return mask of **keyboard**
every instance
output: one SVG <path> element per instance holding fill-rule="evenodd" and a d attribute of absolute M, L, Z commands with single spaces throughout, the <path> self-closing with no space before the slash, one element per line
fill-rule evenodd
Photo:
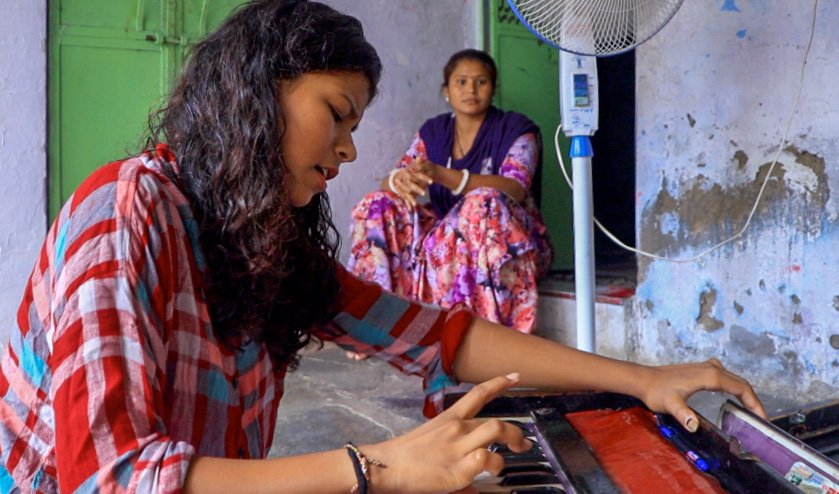
<path fill-rule="evenodd" d="M 549 394 L 525 392 L 515 392 L 495 399 L 486 405 L 477 417 L 491 417 L 510 422 L 521 428 L 534 445 L 532 449 L 524 453 L 516 453 L 499 444 L 490 445 L 489 449 L 502 455 L 506 466 L 497 476 L 486 473 L 479 475 L 472 484 L 481 493 L 537 494 L 574 493 L 608 494 L 625 492 L 647 494 L 651 491 L 628 491 L 621 488 L 623 484 L 610 476 L 608 465 L 601 464 L 596 452 L 571 424 L 567 417 L 575 412 L 590 410 L 623 410 L 632 407 L 644 407 L 643 403 L 629 396 L 615 393 L 583 393 Z M 700 416 L 700 429 L 697 433 L 684 435 L 691 441 L 689 447 L 713 459 L 709 471 L 696 471 L 695 475 L 711 477 L 722 491 L 707 491 L 749 494 L 802 494 L 798 488 L 755 456 L 733 447 L 734 441 L 704 417 Z M 681 430 L 681 426 L 668 416 L 662 416 L 667 427 Z M 675 492 L 670 488 L 663 486 L 653 494 Z M 462 394 L 446 396 L 446 403 L 451 404 Z M 664 442 L 662 448 L 675 447 Z"/>

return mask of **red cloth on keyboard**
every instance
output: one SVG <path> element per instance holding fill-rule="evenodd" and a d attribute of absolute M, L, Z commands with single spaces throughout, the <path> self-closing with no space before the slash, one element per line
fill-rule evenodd
<path fill-rule="evenodd" d="M 566 414 L 566 418 L 586 441 L 616 486 L 626 493 L 654 493 L 677 492 L 682 494 L 697 493 L 726 493 L 715 478 L 699 471 L 685 459 L 683 455 L 661 435 L 656 426 L 652 412 L 639 407 L 634 407 L 623 410 L 590 410 Z"/>

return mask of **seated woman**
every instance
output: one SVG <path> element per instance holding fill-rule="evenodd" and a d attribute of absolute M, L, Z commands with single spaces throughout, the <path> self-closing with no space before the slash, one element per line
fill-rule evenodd
<path fill-rule="evenodd" d="M 482 51 L 467 49 L 454 54 L 444 68 L 443 95 L 454 111 L 427 120 L 394 170 L 382 181 L 381 190 L 366 195 L 352 212 L 352 244 L 348 267 L 354 274 L 407 298 L 451 308 L 458 304 L 466 304 L 480 317 L 529 334 L 536 328 L 537 280 L 550 266 L 553 254 L 546 228 L 530 192 L 540 160 L 539 128 L 523 114 L 500 110 L 491 105 L 496 85 L 497 68 L 491 57 Z M 429 196 L 426 204 L 417 203 L 418 196 Z"/>

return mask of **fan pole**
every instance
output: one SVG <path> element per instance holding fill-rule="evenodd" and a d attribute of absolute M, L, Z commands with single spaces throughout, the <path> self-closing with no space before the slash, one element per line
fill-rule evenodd
<path fill-rule="evenodd" d="M 597 130 L 598 110 L 596 56 L 604 56 L 627 52 L 653 35 L 671 19 L 684 0 L 507 0 L 510 7 L 520 21 L 542 41 L 560 50 L 560 106 L 562 126 L 567 136 L 572 137 L 571 150 L 573 177 L 574 237 L 577 348 L 594 353 L 595 345 L 593 210 L 591 170 L 592 147 L 589 137 Z"/>
<path fill-rule="evenodd" d="M 570 154 L 572 161 L 572 168 L 574 185 L 573 194 L 574 229 L 574 240 L 577 349 L 589 352 L 595 352 L 595 291 L 593 225 L 592 175 L 591 170 L 593 151 L 590 138 L 586 136 L 572 136 Z"/>

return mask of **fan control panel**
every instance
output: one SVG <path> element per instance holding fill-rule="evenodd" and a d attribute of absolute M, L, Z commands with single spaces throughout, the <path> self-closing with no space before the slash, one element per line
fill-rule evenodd
<path fill-rule="evenodd" d="M 592 136 L 598 128 L 598 103 L 597 70 L 596 58 L 592 56 L 586 56 L 560 51 L 559 62 L 560 66 L 559 75 L 561 122 L 566 135 L 570 137 L 575 136 Z"/>

